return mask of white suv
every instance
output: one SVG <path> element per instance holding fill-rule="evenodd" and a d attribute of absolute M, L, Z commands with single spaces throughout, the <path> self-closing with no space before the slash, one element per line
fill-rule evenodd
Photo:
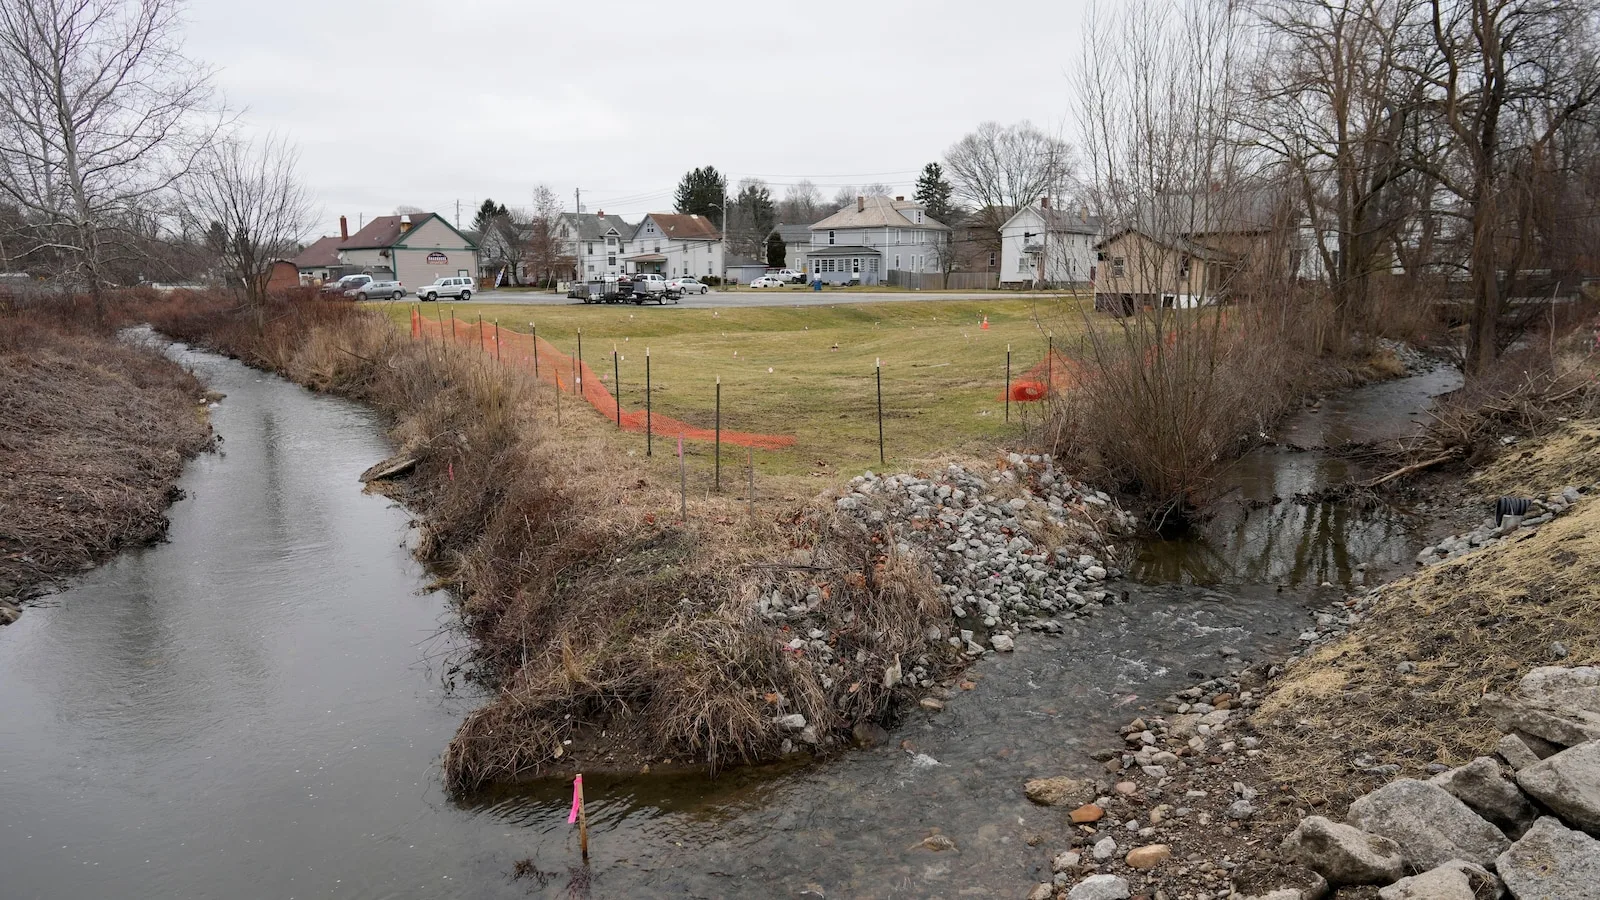
<path fill-rule="evenodd" d="M 426 301 L 435 301 L 442 297 L 453 297 L 463 301 L 470 300 L 475 284 L 471 277 L 457 276 L 439 278 L 433 283 L 419 288 L 417 292 L 420 299 Z"/>

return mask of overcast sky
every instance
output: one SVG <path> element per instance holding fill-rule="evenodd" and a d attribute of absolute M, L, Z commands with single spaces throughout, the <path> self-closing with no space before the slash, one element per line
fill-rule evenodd
<path fill-rule="evenodd" d="M 219 84 L 251 128 L 285 133 L 301 148 L 301 174 L 317 198 L 323 234 L 336 232 L 338 215 L 371 218 L 407 204 L 454 217 L 458 200 L 463 224 L 486 196 L 511 206 L 527 205 L 533 185 L 547 183 L 571 206 L 574 188 L 582 188 L 585 209 L 631 216 L 670 209 L 677 180 L 690 168 L 710 164 L 731 177 L 764 177 L 780 199 L 787 184 L 808 177 L 830 198 L 841 185 L 885 181 L 909 195 L 918 170 L 980 122 L 1030 120 L 1075 142 L 1068 98 L 1068 68 L 1077 55 L 1086 3 L 1043 0 L 811 0 L 805 3 L 708 0 L 681 2 L 502 0 L 279 0 L 269 5 L 231 0 L 190 0 L 188 52 L 217 67 Z"/>

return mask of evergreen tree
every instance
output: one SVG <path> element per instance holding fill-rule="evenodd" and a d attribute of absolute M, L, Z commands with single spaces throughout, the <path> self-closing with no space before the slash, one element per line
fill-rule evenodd
<path fill-rule="evenodd" d="M 786 246 L 778 233 L 774 230 L 767 239 L 766 246 L 766 262 L 769 267 L 780 268 L 786 266 Z"/>
<path fill-rule="evenodd" d="M 711 218 L 720 228 L 723 224 L 724 214 L 721 208 L 727 187 L 726 180 L 712 165 L 692 170 L 683 176 L 676 191 L 675 206 L 678 213 L 703 215 Z"/>
<path fill-rule="evenodd" d="M 776 223 L 776 207 L 769 188 L 764 182 L 757 179 L 746 179 L 740 183 L 738 193 L 733 202 L 732 218 L 728 238 L 735 253 L 752 257 L 758 257 L 764 254 L 764 242 Z"/>
<path fill-rule="evenodd" d="M 492 224 L 497 220 L 509 217 L 509 209 L 503 204 L 497 204 L 491 199 L 485 199 L 478 209 L 473 221 L 473 228 L 481 234 L 486 233 Z"/>
<path fill-rule="evenodd" d="M 942 166 L 936 162 L 930 162 L 925 166 L 916 183 L 915 199 L 922 204 L 927 215 L 940 223 L 953 226 L 961 215 L 953 202 L 953 187 L 945 177 Z"/>

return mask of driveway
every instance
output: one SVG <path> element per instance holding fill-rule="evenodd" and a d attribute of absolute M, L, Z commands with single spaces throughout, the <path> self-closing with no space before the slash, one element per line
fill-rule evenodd
<path fill-rule="evenodd" d="M 706 294 L 685 297 L 676 305 L 682 308 L 709 309 L 744 307 L 817 306 L 885 302 L 905 302 L 955 300 L 995 300 L 1058 296 L 1053 294 L 1003 291 L 957 292 L 894 292 L 816 291 L 792 289 L 745 289 L 736 291 L 713 290 Z M 493 291 L 474 293 L 472 302 L 524 305 L 583 305 L 581 301 L 567 299 L 563 294 Z"/>

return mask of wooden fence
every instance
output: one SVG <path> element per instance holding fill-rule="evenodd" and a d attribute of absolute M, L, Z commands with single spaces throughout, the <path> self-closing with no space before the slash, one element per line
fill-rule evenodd
<path fill-rule="evenodd" d="M 934 291 L 949 290 L 959 291 L 974 290 L 993 290 L 998 288 L 998 273 L 966 272 L 951 273 L 947 276 L 942 273 L 918 273 L 896 270 L 889 270 L 886 281 L 889 285 L 916 290 Z"/>

